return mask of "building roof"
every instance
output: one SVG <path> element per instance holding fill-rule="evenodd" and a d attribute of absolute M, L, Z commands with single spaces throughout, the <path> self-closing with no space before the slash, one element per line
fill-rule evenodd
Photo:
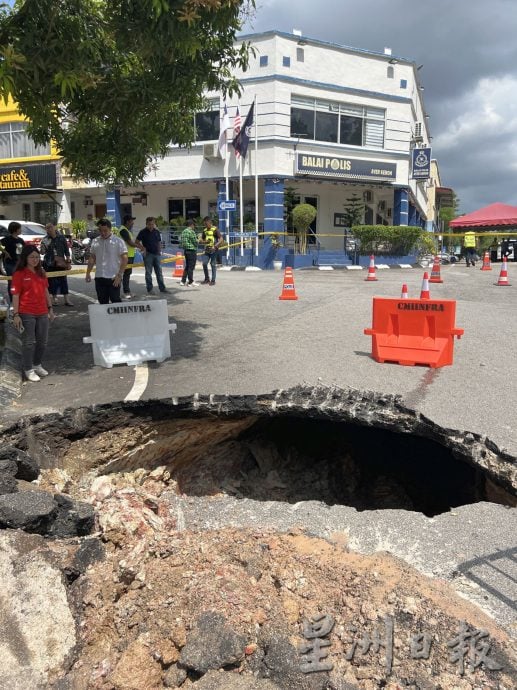
<path fill-rule="evenodd" d="M 448 225 L 452 228 L 465 227 L 483 227 L 506 226 L 517 226 L 517 207 L 499 203 L 494 203 L 471 213 L 459 217 L 451 221 Z"/>

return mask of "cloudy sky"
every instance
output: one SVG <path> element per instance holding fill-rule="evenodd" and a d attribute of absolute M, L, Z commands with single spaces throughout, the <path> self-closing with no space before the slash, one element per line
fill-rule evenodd
<path fill-rule="evenodd" d="M 454 188 L 460 200 L 460 212 L 465 213 L 497 201 L 517 206 L 517 0 L 376 0 L 257 0 L 257 11 L 253 21 L 245 26 L 246 33 L 274 29 L 289 32 L 296 27 L 309 37 L 359 48 L 383 52 L 384 47 L 390 47 L 394 55 L 410 59 L 423 66 L 420 72 L 426 110 L 430 115 L 433 155 L 438 160 L 443 185 Z"/>

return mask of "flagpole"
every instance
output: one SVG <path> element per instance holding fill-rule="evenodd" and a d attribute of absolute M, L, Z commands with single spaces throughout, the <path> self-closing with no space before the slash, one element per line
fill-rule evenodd
<path fill-rule="evenodd" d="M 226 215 L 226 242 L 227 246 L 226 250 L 227 266 L 230 261 L 230 235 L 231 231 L 230 226 L 230 213 L 227 208 Z M 226 196 L 226 201 L 230 200 L 229 199 L 229 164 L 228 147 L 226 148 L 225 163 L 225 174 Z"/>
<path fill-rule="evenodd" d="M 259 250 L 258 219 L 259 215 L 258 202 L 258 154 L 257 131 L 258 110 L 257 97 L 256 92 L 254 97 L 255 107 L 255 230 L 256 234 L 255 243 L 255 255 L 258 256 Z"/>
<path fill-rule="evenodd" d="M 244 217 L 243 208 L 243 167 L 242 156 L 239 159 L 239 170 L 240 208 L 240 254 L 242 258 L 244 255 L 244 249 L 243 226 L 243 215 Z"/>

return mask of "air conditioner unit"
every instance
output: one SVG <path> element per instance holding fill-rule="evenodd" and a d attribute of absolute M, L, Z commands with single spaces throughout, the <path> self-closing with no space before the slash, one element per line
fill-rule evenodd
<path fill-rule="evenodd" d="M 208 143 L 203 145 L 203 157 L 208 160 L 213 159 L 218 157 L 218 143 Z"/>
<path fill-rule="evenodd" d="M 416 122 L 415 124 L 415 128 L 414 132 L 413 141 L 417 142 L 421 142 L 423 141 L 422 128 L 422 123 L 420 122 Z"/>
<path fill-rule="evenodd" d="M 366 202 L 372 202 L 373 200 L 373 195 L 372 191 L 368 190 L 363 193 L 363 200 Z"/>

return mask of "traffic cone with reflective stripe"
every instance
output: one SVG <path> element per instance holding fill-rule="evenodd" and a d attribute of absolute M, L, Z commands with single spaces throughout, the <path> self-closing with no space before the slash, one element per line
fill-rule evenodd
<path fill-rule="evenodd" d="M 424 272 L 421 290 L 420 299 L 430 299 L 429 281 L 429 277 L 428 272 Z"/>
<path fill-rule="evenodd" d="M 184 270 L 184 261 L 183 254 L 177 251 L 174 271 L 172 275 L 173 278 L 178 278 L 176 277 L 182 278 Z"/>
<path fill-rule="evenodd" d="M 487 250 L 484 254 L 483 258 L 483 262 L 482 266 L 480 270 L 483 271 L 490 271 L 492 270 L 490 260 L 490 255 L 488 251 Z"/>
<path fill-rule="evenodd" d="M 431 283 L 443 283 L 440 272 L 440 257 L 435 255 L 434 259 L 431 274 L 429 281 Z"/>
<path fill-rule="evenodd" d="M 495 285 L 500 286 L 510 286 L 511 284 L 509 283 L 507 267 L 507 258 L 505 257 L 502 262 L 502 265 L 498 281 Z"/>
<path fill-rule="evenodd" d="M 402 286 L 401 295 L 401 299 L 408 299 L 408 291 L 407 284 L 403 284 Z"/>
<path fill-rule="evenodd" d="M 374 255 L 370 255 L 370 263 L 369 265 L 367 279 L 366 277 L 365 281 L 377 281 L 376 272 L 375 266 Z"/>
<path fill-rule="evenodd" d="M 283 286 L 281 294 L 279 297 L 279 300 L 297 300 L 298 298 L 295 291 L 293 269 L 290 267 L 286 267 L 284 273 Z"/>

